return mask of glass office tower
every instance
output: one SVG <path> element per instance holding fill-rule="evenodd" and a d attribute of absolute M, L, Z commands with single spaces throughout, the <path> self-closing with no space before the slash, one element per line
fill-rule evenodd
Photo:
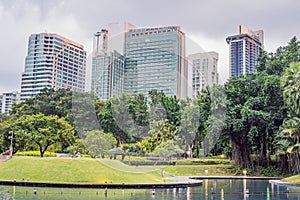
<path fill-rule="evenodd" d="M 126 33 L 124 54 L 125 60 L 125 81 L 124 90 L 134 96 L 140 93 L 144 93 L 147 97 L 149 91 L 152 89 L 162 90 L 167 96 L 176 95 L 180 98 L 185 98 L 187 91 L 186 92 L 185 67 L 185 35 L 181 30 L 179 26 L 165 26 L 167 27 L 139 28 L 130 30 Z"/>
<path fill-rule="evenodd" d="M 101 32 L 97 32 L 94 36 L 94 50 L 92 60 L 92 72 L 91 89 L 92 93 L 100 99 L 106 100 L 114 96 L 119 96 L 123 93 L 124 79 L 124 59 L 122 55 L 116 51 L 110 52 L 108 50 L 108 31 L 102 28 Z"/>

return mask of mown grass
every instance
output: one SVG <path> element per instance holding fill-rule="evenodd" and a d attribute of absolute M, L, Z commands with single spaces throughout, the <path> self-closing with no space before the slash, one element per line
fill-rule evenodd
<path fill-rule="evenodd" d="M 99 162 L 104 165 L 108 167 L 109 168 L 113 169 L 120 172 L 126 172 L 138 174 L 139 173 L 147 173 L 156 171 L 160 171 L 160 169 L 158 167 L 154 166 L 130 166 L 123 163 L 117 160 L 103 159 L 98 159 Z"/>
<path fill-rule="evenodd" d="M 223 164 L 219 164 L 217 165 L 185 165 L 165 166 L 161 166 L 161 170 L 162 169 L 177 176 L 202 176 L 206 175 L 204 170 L 208 170 L 208 176 L 234 176 L 233 169 L 232 165 L 228 164 L 228 165 Z"/>
<path fill-rule="evenodd" d="M 292 176 L 287 178 L 282 179 L 282 181 L 295 184 L 300 184 L 300 175 L 294 175 L 296 176 Z"/>
<path fill-rule="evenodd" d="M 118 170 L 125 166 L 115 167 L 109 167 L 109 164 L 104 164 L 95 159 L 85 158 L 46 158 L 24 157 L 14 157 L 14 158 L 5 162 L 0 164 L 0 180 L 15 180 L 19 181 L 23 179 L 32 181 L 43 182 L 56 182 L 99 183 L 111 182 L 114 183 L 149 183 L 162 182 L 160 171 L 156 170 L 157 171 L 150 170 L 143 172 L 131 170 Z M 110 163 L 111 165 L 115 165 L 117 163 Z"/>

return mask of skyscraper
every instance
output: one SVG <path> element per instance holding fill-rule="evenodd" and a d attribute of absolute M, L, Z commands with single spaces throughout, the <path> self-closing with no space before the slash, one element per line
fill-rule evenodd
<path fill-rule="evenodd" d="M 55 89 L 64 88 L 68 88 L 74 91 L 85 92 L 86 63 L 86 52 L 83 46 L 75 42 L 56 34 L 48 33 L 30 34 L 28 45 L 28 52 L 25 61 L 25 70 L 22 74 L 21 91 L 21 100 L 25 100 L 28 98 L 36 96 L 42 88 L 51 88 Z"/>
<path fill-rule="evenodd" d="M 19 100 L 20 102 L 20 93 L 16 91 L 13 92 L 0 94 L 0 113 L 3 113 L 8 114 L 10 109 L 13 104 L 18 102 Z"/>
<path fill-rule="evenodd" d="M 188 96 L 192 98 L 194 98 L 197 96 L 197 92 L 204 88 L 208 86 L 212 86 L 219 83 L 218 62 L 218 57 L 219 57 L 218 53 L 214 52 L 203 52 L 205 53 L 200 53 L 192 54 L 187 57 L 188 63 L 188 71 L 189 89 Z"/>
<path fill-rule="evenodd" d="M 185 70 L 185 35 L 181 30 L 179 26 L 166 26 L 164 27 L 143 28 L 131 29 L 126 33 L 124 54 L 125 60 L 125 91 L 133 95 L 134 96 L 140 93 L 147 95 L 151 89 L 163 90 L 166 95 L 177 95 L 177 97 L 182 98 L 186 95 L 184 74 Z"/>
<path fill-rule="evenodd" d="M 124 77 L 124 59 L 122 55 L 116 51 L 110 52 L 108 50 L 108 42 L 109 38 L 108 35 L 108 31 L 102 28 L 101 32 L 97 32 L 94 36 L 94 50 L 92 60 L 92 72 L 91 89 L 92 93 L 96 95 L 99 99 L 106 100 L 114 96 L 119 96 L 123 93 Z"/>
<path fill-rule="evenodd" d="M 264 35 L 263 30 L 253 31 L 242 25 L 239 25 L 239 34 L 237 35 L 226 37 L 226 41 L 229 45 L 229 57 L 230 55 L 229 64 L 229 71 L 230 69 L 229 76 L 238 76 L 243 75 L 249 72 L 256 72 L 257 59 L 259 54 L 259 51 L 264 48 Z"/>
<path fill-rule="evenodd" d="M 131 29 L 136 27 L 130 23 L 126 22 L 121 23 L 112 23 L 108 25 L 108 29 L 103 29 L 95 34 L 94 35 L 94 41 L 92 57 L 92 69 L 91 90 L 97 97 L 103 100 L 106 100 L 114 96 L 119 96 L 123 93 L 124 81 L 124 60 L 123 53 L 125 41 L 125 33 Z"/>
<path fill-rule="evenodd" d="M 116 51 L 122 54 L 124 53 L 125 35 L 129 30 L 136 28 L 134 25 L 128 22 L 122 22 L 120 23 L 110 23 L 108 26 L 108 51 L 111 52 Z"/>

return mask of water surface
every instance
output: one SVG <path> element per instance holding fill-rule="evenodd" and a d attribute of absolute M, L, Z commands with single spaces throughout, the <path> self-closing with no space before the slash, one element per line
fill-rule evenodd
<path fill-rule="evenodd" d="M 34 199 L 41 200 L 57 200 L 64 199 L 62 200 L 97 199 L 118 199 L 131 200 L 135 199 L 140 200 L 156 199 L 171 200 L 185 200 L 183 199 L 192 200 L 260 200 L 267 200 L 271 199 L 282 200 L 300 200 L 300 187 L 288 187 L 271 184 L 265 180 L 245 180 L 203 180 L 203 186 L 190 188 L 165 189 L 147 190 L 116 190 L 110 189 L 106 191 L 103 189 L 76 189 L 54 188 L 38 188 L 26 187 L 4 186 L 0 186 L 0 199 L 3 200 L 30 200 Z M 36 194 L 34 194 L 34 190 L 36 190 Z"/>

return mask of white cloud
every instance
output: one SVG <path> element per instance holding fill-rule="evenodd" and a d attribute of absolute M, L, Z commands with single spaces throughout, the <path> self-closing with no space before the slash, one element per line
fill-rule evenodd
<path fill-rule="evenodd" d="M 125 1 L 121 0 L 104 1 L 94 0 L 85 1 L 79 0 L 53 0 L 49 1 L 31 0 L 0 0 L 0 21 L 1 33 L 0 42 L 1 46 L 0 55 L 0 92 L 14 90 L 20 90 L 20 82 L 21 73 L 24 68 L 24 61 L 27 51 L 27 46 L 28 36 L 33 33 L 47 31 L 57 33 L 84 45 L 89 54 L 92 49 L 92 45 L 93 33 L 103 28 L 106 28 L 109 23 L 116 22 L 128 21 L 138 26 L 176 25 L 180 25 L 182 29 L 187 35 L 187 39 L 193 40 L 194 46 L 198 46 L 202 48 L 206 51 L 215 51 L 219 53 L 219 70 L 223 83 L 228 75 L 228 46 L 225 41 L 226 36 L 238 33 L 238 24 L 243 24 L 252 29 L 263 29 L 265 32 L 266 49 L 273 51 L 280 45 L 285 45 L 294 34 L 299 37 L 300 29 L 297 25 L 300 19 L 300 15 L 297 15 L 300 2 L 293 0 L 280 1 L 282 0 L 264 1 L 254 0 L 247 4 L 242 1 L 235 0 L 221 1 L 214 0 L 210 1 L 201 1 L 197 0 L 183 1 L 179 0 L 169 1 L 161 1 L 157 0 L 147 1 L 129 0 Z"/>

